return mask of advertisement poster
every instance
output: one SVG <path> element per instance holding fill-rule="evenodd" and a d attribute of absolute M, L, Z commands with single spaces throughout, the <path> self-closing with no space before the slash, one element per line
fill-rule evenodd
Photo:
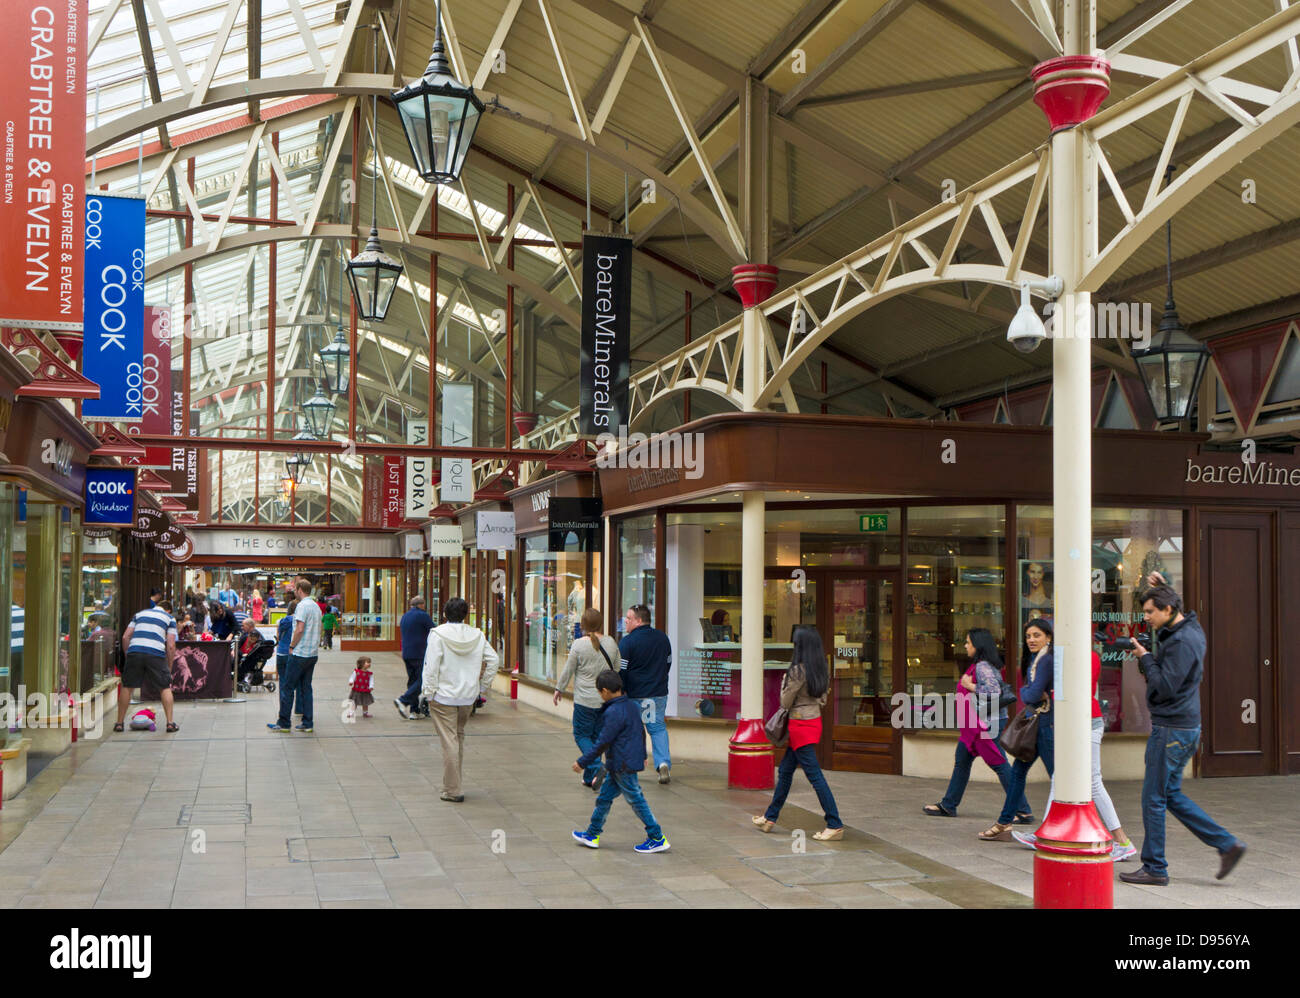
<path fill-rule="evenodd" d="M 384 502 L 383 463 L 381 458 L 370 456 L 363 456 L 363 508 L 362 525 L 366 527 L 379 527 L 383 519 Z"/>
<path fill-rule="evenodd" d="M 474 402 L 474 392 L 472 384 L 444 384 L 442 391 L 441 444 L 445 446 L 472 446 Z M 442 502 L 472 502 L 474 492 L 471 460 L 467 458 L 443 458 L 440 488 L 440 498 Z"/>
<path fill-rule="evenodd" d="M 166 306 L 146 306 L 144 321 L 144 350 L 141 371 L 141 401 L 142 413 L 140 422 L 127 425 L 127 435 L 167 435 L 184 432 L 173 427 L 173 402 L 171 355 L 171 308 Z M 146 455 L 143 461 L 129 458 L 125 461 L 128 465 L 161 470 L 172 469 L 173 449 L 166 447 L 145 447 Z"/>
<path fill-rule="evenodd" d="M 417 520 L 427 519 L 432 505 L 432 487 L 431 476 L 432 460 L 429 456 L 407 457 L 406 464 L 406 491 L 405 516 L 410 519 Z M 428 422 L 421 420 L 409 420 L 407 426 L 407 443 L 415 446 L 428 445 Z"/>
<path fill-rule="evenodd" d="M 233 683 L 233 644 L 225 641 L 178 641 L 171 669 L 171 688 L 176 700 L 222 699 L 232 695 Z M 146 701 L 157 700 L 159 694 L 146 677 L 141 688 L 142 699 Z"/>
<path fill-rule="evenodd" d="M 383 482 L 384 498 L 382 524 L 385 529 L 394 529 L 400 526 L 404 519 L 404 462 L 400 456 L 384 456 L 383 461 Z"/>
<path fill-rule="evenodd" d="M 84 79 L 87 5 L 76 0 L 5 0 L 5 30 L 0 33 L 0 65 L 7 67 L 10 85 L 0 89 L 0 118 L 3 122 L 5 153 L 0 159 L 0 246 L 6 247 L 6 266 L 0 269 L 0 324 L 14 327 L 80 330 L 83 324 L 83 193 L 86 183 L 86 99 Z"/>
<path fill-rule="evenodd" d="M 100 398 L 83 402 L 83 416 L 92 419 L 138 422 L 144 418 L 144 347 L 145 201 L 141 198 L 110 196 L 98 193 L 85 196 L 85 253 L 83 374 L 100 387 Z"/>
<path fill-rule="evenodd" d="M 1053 561 L 1049 559 L 1030 560 L 1023 559 L 1018 562 L 1019 574 L 1019 593 L 1021 628 L 1027 625 L 1030 620 L 1042 617 L 1053 618 Z"/>
<path fill-rule="evenodd" d="M 581 357 L 579 433 L 584 435 L 618 431 L 618 427 L 628 425 L 630 420 L 628 390 L 630 359 L 631 316 L 630 311 L 633 245 L 629 237 L 584 233 L 582 251 Z"/>

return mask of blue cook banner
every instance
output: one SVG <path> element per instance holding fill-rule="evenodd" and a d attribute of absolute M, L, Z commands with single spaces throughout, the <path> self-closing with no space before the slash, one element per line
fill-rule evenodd
<path fill-rule="evenodd" d="M 135 497 L 137 486 L 137 468 L 87 467 L 86 472 L 84 494 L 85 505 L 83 522 L 87 526 L 107 526 L 130 527 L 134 525 L 135 515 Z"/>
<path fill-rule="evenodd" d="M 100 386 L 100 398 L 83 402 L 83 417 L 94 419 L 136 422 L 144 418 L 144 368 L 145 200 L 94 193 L 86 195 L 85 232 L 84 325 L 83 374 Z"/>

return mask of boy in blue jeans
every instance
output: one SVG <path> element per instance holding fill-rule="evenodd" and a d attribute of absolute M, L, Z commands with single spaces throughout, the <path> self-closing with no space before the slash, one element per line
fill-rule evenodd
<path fill-rule="evenodd" d="M 623 683 L 617 671 L 607 670 L 598 675 L 595 686 L 604 704 L 600 710 L 592 749 L 574 763 L 573 771 L 581 773 L 605 752 L 607 777 L 601 787 L 588 829 L 571 833 L 575 841 L 590 848 L 599 848 L 599 837 L 614 800 L 621 792 L 646 827 L 647 840 L 633 849 L 640 854 L 667 851 L 670 847 L 644 798 L 636 774 L 645 767 L 645 733 L 640 714 L 640 705 L 623 694 Z"/>

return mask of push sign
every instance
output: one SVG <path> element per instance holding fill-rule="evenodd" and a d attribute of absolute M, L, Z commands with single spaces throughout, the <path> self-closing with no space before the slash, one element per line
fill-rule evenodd
<path fill-rule="evenodd" d="M 135 497 L 137 485 L 137 469 L 91 467 L 86 469 L 84 500 L 85 506 L 83 522 L 88 526 L 130 527 L 134 525 L 135 513 Z"/>

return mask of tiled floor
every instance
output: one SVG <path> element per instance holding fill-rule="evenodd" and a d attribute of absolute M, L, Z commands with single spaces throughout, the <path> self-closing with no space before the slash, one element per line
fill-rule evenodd
<path fill-rule="evenodd" d="M 350 655 L 327 653 L 317 670 L 315 735 L 268 735 L 276 695 L 253 692 L 245 704 L 179 704 L 180 733 L 108 733 L 59 757 L 0 813 L 0 905 L 11 907 L 881 907 L 1028 906 L 1032 892 L 1032 853 L 1014 844 L 984 844 L 976 838 L 1000 805 L 995 784 L 973 784 L 958 820 L 926 818 L 919 807 L 943 793 L 939 781 L 840 773 L 828 774 L 850 834 L 840 843 L 820 844 L 808 837 L 822 825 L 813 794 L 800 775 L 777 831 L 764 837 L 748 821 L 766 802 L 766 794 L 726 790 L 724 766 L 680 762 L 668 787 L 646 780 L 647 798 L 674 848 L 666 854 L 639 856 L 631 851 L 644 834 L 625 802 L 616 801 L 598 852 L 577 847 L 568 833 L 585 825 L 594 797 L 568 768 L 576 753 L 566 724 L 499 697 L 470 722 L 466 743 L 465 804 L 438 801 L 442 760 L 430 721 L 404 722 L 389 704 L 405 675 L 397 655 L 378 656 L 375 718 L 343 720 Z M 1116 907 L 1290 907 L 1300 893 L 1294 860 L 1300 845 L 1300 780 L 1270 779 L 1191 781 L 1190 795 L 1250 845 L 1250 852 L 1227 882 L 1213 880 L 1218 858 L 1174 821 L 1169 829 L 1170 888 L 1115 887 Z M 1139 784 L 1122 782 L 1109 787 L 1128 830 L 1140 835 Z M 1043 791 L 1030 796 L 1041 810 Z"/>

